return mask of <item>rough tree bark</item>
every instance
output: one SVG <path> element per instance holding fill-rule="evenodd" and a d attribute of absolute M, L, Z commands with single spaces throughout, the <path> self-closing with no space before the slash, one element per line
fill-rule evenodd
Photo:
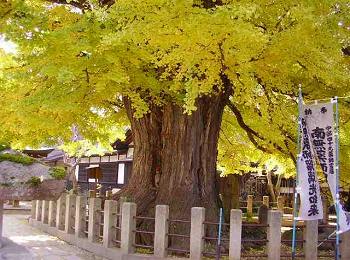
<path fill-rule="evenodd" d="M 231 93 L 231 87 L 226 90 L 212 95 L 198 98 L 196 104 L 197 110 L 189 115 L 184 113 L 183 108 L 176 104 L 169 103 L 161 107 L 151 106 L 149 113 L 140 119 L 134 118 L 132 107 L 128 99 L 123 100 L 131 123 L 133 137 L 134 151 L 133 171 L 127 186 L 115 197 L 125 196 L 130 198 L 138 204 L 138 214 L 146 216 L 153 214 L 154 206 L 158 204 L 165 204 L 170 206 L 170 218 L 190 220 L 191 207 L 199 206 L 206 207 L 207 220 L 217 220 L 219 199 L 218 175 L 216 169 L 217 147 L 223 111 Z M 187 232 L 188 228 L 178 225 L 171 225 L 172 232 L 180 233 Z"/>

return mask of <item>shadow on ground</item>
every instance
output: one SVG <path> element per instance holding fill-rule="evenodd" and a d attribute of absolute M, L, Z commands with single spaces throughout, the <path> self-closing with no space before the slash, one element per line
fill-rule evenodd
<path fill-rule="evenodd" d="M 29 260 L 34 259 L 33 255 L 31 253 L 27 248 L 23 246 L 18 244 L 7 238 L 3 238 L 3 246 L 0 250 L 0 259 L 3 260 L 3 259 L 20 260 L 28 259 Z"/>

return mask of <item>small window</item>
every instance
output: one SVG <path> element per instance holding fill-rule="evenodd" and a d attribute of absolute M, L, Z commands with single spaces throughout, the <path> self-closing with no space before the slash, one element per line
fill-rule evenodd
<path fill-rule="evenodd" d="M 125 170 L 125 164 L 123 163 L 119 163 L 118 168 L 118 175 L 117 184 L 124 184 Z"/>
<path fill-rule="evenodd" d="M 75 175 L 77 181 L 79 177 L 79 165 L 76 165 L 75 171 Z"/>

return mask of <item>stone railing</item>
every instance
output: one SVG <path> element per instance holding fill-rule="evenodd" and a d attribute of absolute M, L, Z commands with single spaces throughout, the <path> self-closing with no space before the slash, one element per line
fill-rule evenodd
<path fill-rule="evenodd" d="M 165 205 L 157 205 L 154 218 L 136 216 L 137 204 L 128 202 L 121 203 L 113 200 L 106 200 L 103 204 L 100 198 L 89 198 L 64 194 L 56 201 L 33 201 L 32 215 L 30 221 L 31 225 L 72 244 L 106 258 L 111 259 L 167 259 L 171 250 L 168 246 L 169 230 L 169 223 L 176 220 L 169 219 L 169 207 Z M 204 251 L 205 231 L 205 225 L 209 223 L 205 221 L 205 208 L 195 207 L 191 211 L 191 220 L 187 221 L 190 226 L 188 255 L 190 259 L 202 259 Z M 269 210 L 266 225 L 258 224 L 258 226 L 266 228 L 266 259 L 276 260 L 282 258 L 281 249 L 281 233 L 282 213 L 277 210 Z M 233 209 L 230 213 L 229 234 L 229 251 L 228 256 L 230 260 L 238 260 L 242 258 L 241 251 L 243 242 L 242 233 L 242 211 Z M 153 236 L 152 255 L 140 254 L 135 253 L 137 245 L 135 241 L 136 233 L 136 220 L 142 218 L 154 221 L 154 230 L 150 232 Z M 304 234 L 304 258 L 310 260 L 317 260 L 318 230 L 318 221 L 309 221 L 305 223 Z M 341 251 L 342 259 L 350 259 L 350 237 L 349 232 L 342 235 Z"/>

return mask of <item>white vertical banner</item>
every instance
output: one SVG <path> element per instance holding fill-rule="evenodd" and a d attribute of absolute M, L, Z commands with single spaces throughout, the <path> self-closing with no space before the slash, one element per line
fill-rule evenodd
<path fill-rule="evenodd" d="M 298 157 L 297 168 L 298 166 L 298 184 L 297 191 L 300 197 L 300 205 L 298 219 L 301 220 L 315 220 L 323 218 L 323 210 L 319 184 L 316 172 L 316 166 L 309 133 L 304 116 L 302 116 L 301 121 L 301 153 Z"/>
<path fill-rule="evenodd" d="M 337 183 L 336 168 L 336 147 L 334 113 L 333 109 L 334 105 L 331 101 L 330 103 L 309 105 L 305 105 L 303 109 L 303 115 L 306 121 L 307 128 L 309 129 L 311 138 L 312 148 L 317 157 L 318 162 L 327 181 L 334 201 L 336 204 L 336 197 L 337 193 L 336 189 Z M 339 218 L 339 233 L 341 233 L 350 230 L 350 217 L 349 213 L 344 211 L 342 205 L 339 205 L 339 210 L 338 214 Z"/>

